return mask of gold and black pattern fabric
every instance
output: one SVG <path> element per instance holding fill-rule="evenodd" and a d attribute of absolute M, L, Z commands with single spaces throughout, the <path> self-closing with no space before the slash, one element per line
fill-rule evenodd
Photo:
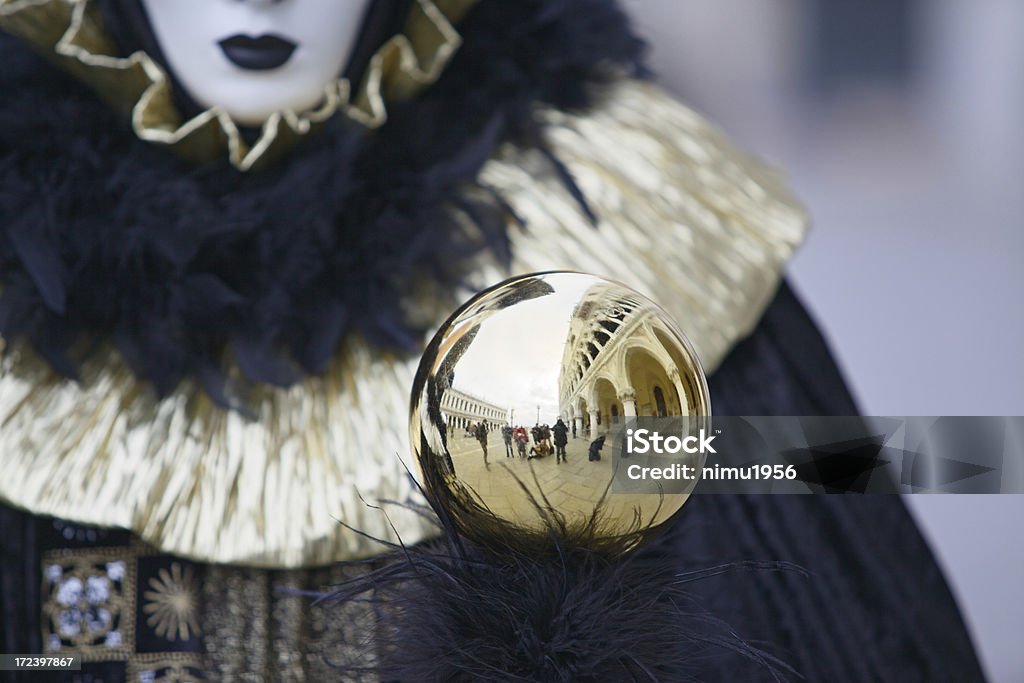
<path fill-rule="evenodd" d="M 50 681 L 188 683 L 207 681 L 320 681 L 337 678 L 336 662 L 370 661 L 373 656 L 373 614 L 363 607 L 315 605 L 309 594 L 346 580 L 351 571 L 340 568 L 286 571 L 206 565 L 158 552 L 126 532 L 79 525 L 58 519 L 37 517 L 0 506 L 0 524 L 13 537 L 0 556 L 0 577 L 5 625 L 0 649 L 29 653 L 81 655 L 83 670 L 75 674 L 52 674 Z M 35 584 L 39 591 L 17 589 Z"/>
<path fill-rule="evenodd" d="M 134 647 L 135 603 L 135 564 L 117 549 L 101 548 L 81 550 L 60 550 L 47 553 L 43 558 L 42 597 L 42 633 L 44 652 L 50 654 L 76 653 L 89 660 L 101 661 L 127 658 Z"/>
<path fill-rule="evenodd" d="M 202 635 L 202 613 L 201 592 L 204 568 L 185 560 L 155 553 L 134 539 L 116 533 L 109 540 L 122 541 L 120 545 L 63 547 L 46 550 L 42 556 L 41 624 L 43 653 L 48 654 L 79 654 L 84 662 L 83 672 L 115 680 L 183 682 L 207 680 Z M 73 531 L 76 537 L 94 537 L 101 543 L 97 530 L 76 526 L 60 520 L 52 520 L 52 527 Z"/>

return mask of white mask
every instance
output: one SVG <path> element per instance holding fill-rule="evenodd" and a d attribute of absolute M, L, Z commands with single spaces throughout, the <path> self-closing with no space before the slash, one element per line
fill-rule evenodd
<path fill-rule="evenodd" d="M 259 125 L 273 113 L 284 110 L 305 111 L 320 103 L 326 86 L 342 74 L 353 50 L 369 0 L 142 0 L 157 39 L 170 67 L 190 96 L 203 107 L 219 106 L 243 125 Z"/>

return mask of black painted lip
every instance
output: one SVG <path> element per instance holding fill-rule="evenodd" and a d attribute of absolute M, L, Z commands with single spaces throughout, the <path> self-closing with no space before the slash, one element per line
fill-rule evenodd
<path fill-rule="evenodd" d="M 255 37 L 239 34 L 220 41 L 219 45 L 227 58 L 234 64 L 242 69 L 256 71 L 267 71 L 279 68 L 286 64 L 290 59 L 298 46 L 296 43 L 278 35 L 268 34 Z"/>

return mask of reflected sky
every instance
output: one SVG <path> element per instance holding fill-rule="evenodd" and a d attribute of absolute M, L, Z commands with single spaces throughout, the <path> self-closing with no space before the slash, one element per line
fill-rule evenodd
<path fill-rule="evenodd" d="M 473 342 L 459 362 L 453 385 L 457 389 L 514 411 L 512 421 L 517 424 L 535 424 L 540 407 L 540 423 L 554 424 L 559 414 L 558 380 L 563 348 L 567 340 L 571 316 L 575 304 L 593 284 L 592 280 L 573 275 L 549 275 L 544 278 L 556 289 L 555 293 L 519 303 L 481 326 Z"/>

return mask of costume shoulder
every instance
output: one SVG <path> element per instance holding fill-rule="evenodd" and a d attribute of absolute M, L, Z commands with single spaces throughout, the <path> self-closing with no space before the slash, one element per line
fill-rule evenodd
<path fill-rule="evenodd" d="M 579 199 L 553 177 L 549 158 L 539 151 L 506 146 L 480 176 L 510 202 L 524 223 L 512 228 L 513 272 L 530 272 L 566 268 L 601 274 L 642 291 L 685 325 L 708 373 L 718 367 L 727 352 L 752 330 L 779 285 L 784 266 L 806 235 L 808 218 L 779 173 L 737 150 L 717 128 L 650 82 L 624 78 L 604 89 L 599 106 L 585 115 L 551 109 L 544 111 L 545 133 L 553 153 L 570 172 L 592 216 L 581 209 Z M 499 274 L 487 272 L 483 282 Z"/>

